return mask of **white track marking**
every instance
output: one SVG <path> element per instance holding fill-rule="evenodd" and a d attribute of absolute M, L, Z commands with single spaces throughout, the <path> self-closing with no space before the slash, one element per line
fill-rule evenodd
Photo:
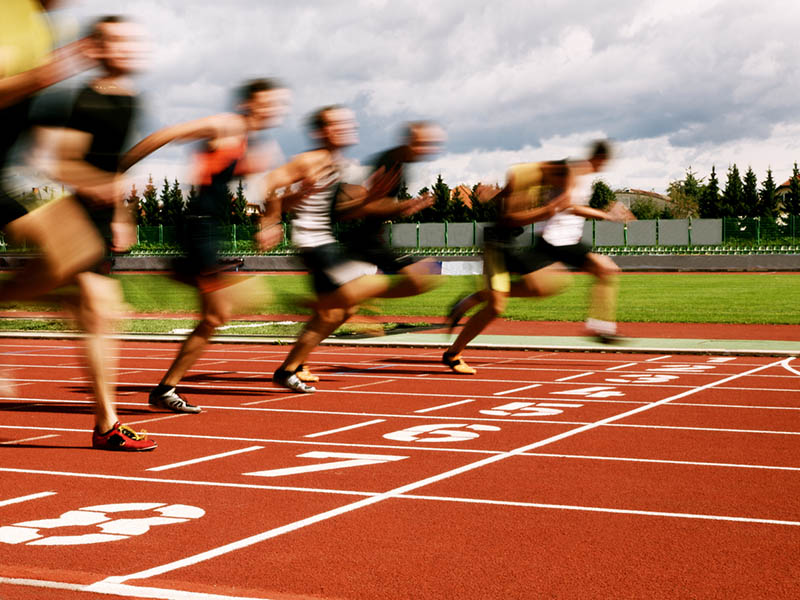
<path fill-rule="evenodd" d="M 265 598 L 259 598 L 223 595 L 139 586 L 105 584 L 101 586 L 97 584 L 87 585 L 40 580 L 0 577 L 0 583 L 37 588 L 54 589 L 120 596 L 128 598 L 142 598 L 158 600 L 265 600 Z"/>
<path fill-rule="evenodd" d="M 292 394 L 285 396 L 280 396 L 278 397 L 244 403 L 240 406 L 246 407 L 275 402 L 293 398 L 303 397 L 308 395 L 305 393 L 299 393 L 297 394 Z M 260 390 L 273 390 L 276 388 L 260 388 Z"/>
<path fill-rule="evenodd" d="M 793 360 L 793 357 L 790 357 L 781 362 L 781 366 L 782 366 L 787 370 L 796 375 L 800 376 L 800 371 L 795 370 L 793 367 L 791 367 L 789 363 Z"/>
<path fill-rule="evenodd" d="M 609 367 L 606 371 L 613 371 L 623 369 L 630 367 L 634 367 L 638 365 L 640 363 L 636 362 L 631 362 L 633 363 L 622 364 L 624 365 L 618 365 L 613 367 Z"/>
<path fill-rule="evenodd" d="M 574 375 L 563 377 L 555 380 L 555 382 L 563 382 L 572 380 L 590 375 L 594 374 L 594 372 L 584 372 L 586 373 L 581 373 Z"/>
<path fill-rule="evenodd" d="M 263 449 L 263 446 L 251 446 L 246 448 L 197 458 L 152 468 L 147 469 L 147 471 L 151 471 L 158 472 L 180 467 L 214 460 L 221 458 L 232 456 L 244 453 L 248 453 L 257 450 Z"/>
<path fill-rule="evenodd" d="M 503 395 L 534 388 L 536 387 L 540 387 L 541 383 L 532 384 L 504 391 L 494 393 L 493 396 L 498 396 Z"/>
<path fill-rule="evenodd" d="M 376 385 L 384 383 L 387 383 L 395 381 L 395 379 L 389 379 L 387 380 L 381 380 L 373 382 L 366 383 L 349 386 L 343 387 L 338 389 L 346 390 L 358 388 L 367 386 Z"/>
<path fill-rule="evenodd" d="M 422 495 L 402 495 L 398 498 L 418 500 L 429 500 L 447 502 L 459 502 L 463 503 L 526 507 L 548 509 L 619 514 L 644 516 L 723 521 L 800 527 L 800 521 L 792 521 L 706 514 L 682 513 L 597 507 L 506 501 L 499 501 L 484 499 L 474 499 L 455 497 L 427 496 Z"/>
<path fill-rule="evenodd" d="M 128 422 L 127 425 L 139 425 L 154 422 L 156 422 L 188 416 L 187 412 L 182 414 L 176 414 L 164 415 L 148 419 Z"/>
<path fill-rule="evenodd" d="M 431 412 L 446 408 L 473 402 L 475 401 L 472 399 L 465 399 L 467 400 L 458 401 L 446 404 L 418 410 L 414 411 L 415 414 L 419 414 Z"/>
<path fill-rule="evenodd" d="M 665 356 L 654 357 L 654 358 L 647 359 L 643 362 L 654 362 L 666 359 L 671 358 L 671 355 L 663 355 Z"/>
<path fill-rule="evenodd" d="M 313 438 L 322 437 L 331 434 L 363 427 L 383 422 L 386 420 L 384 419 L 377 419 L 369 421 L 339 428 L 316 433 L 303 436 L 306 438 Z"/>
<path fill-rule="evenodd" d="M 51 496 L 57 494 L 57 492 L 39 492 L 41 493 L 32 494 L 15 498 L 4 500 L 0 500 L 0 507 L 21 503 L 32 500 Z"/>
<path fill-rule="evenodd" d="M 741 377 L 781 364 L 781 360 L 771 363 L 660 400 L 538 441 L 500 454 L 494 455 L 460 467 L 395 488 L 389 491 L 330 510 L 226 544 L 222 546 L 162 565 L 127 575 L 110 577 L 98 583 L 123 583 L 131 579 L 143 579 L 159 575 L 202 562 L 323 521 L 396 497 L 426 486 L 524 453 L 618 421 L 663 405 L 671 401 L 706 390 Z"/>
<path fill-rule="evenodd" d="M 659 464 L 668 464 L 688 466 L 704 466 L 722 468 L 734 468 L 764 470 L 795 471 L 800 471 L 800 467 L 792 467 L 768 465 L 756 465 L 733 463 L 721 463 L 697 461 L 688 461 L 657 459 L 633 458 L 624 457 L 580 455 L 537 453 L 526 453 L 525 456 L 532 456 L 556 458 L 569 459 L 628 462 L 635 462 Z"/>
<path fill-rule="evenodd" d="M 45 435 L 33 437 L 26 438 L 17 440 L 13 440 L 2 442 L 0 442 L 0 445 L 15 445 L 20 444 L 26 442 L 34 441 L 51 438 L 59 437 L 59 435 L 54 434 L 50 435 Z"/>

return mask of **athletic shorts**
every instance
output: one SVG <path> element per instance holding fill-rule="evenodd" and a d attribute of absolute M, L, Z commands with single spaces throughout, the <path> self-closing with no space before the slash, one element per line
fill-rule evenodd
<path fill-rule="evenodd" d="M 348 255 L 357 260 L 376 265 L 384 274 L 395 274 L 399 272 L 403 269 L 418 261 L 408 254 L 401 255 L 395 252 L 391 249 L 381 244 L 372 244 L 370 245 L 346 245 L 346 251 Z"/>
<path fill-rule="evenodd" d="M 489 289 L 500 292 L 509 293 L 512 274 L 525 275 L 550 265 L 556 261 L 539 252 L 534 248 L 514 247 L 508 244 L 499 244 L 487 242 L 484 247 L 484 272 Z"/>
<path fill-rule="evenodd" d="M 586 263 L 588 254 L 592 252 L 592 247 L 585 243 L 581 242 L 574 244 L 559 246 L 554 246 L 540 236 L 537 236 L 534 244 L 534 251 L 552 262 L 559 262 L 580 269 L 584 267 Z"/>
<path fill-rule="evenodd" d="M 335 291 L 345 284 L 363 275 L 375 273 L 375 265 L 364 261 L 354 260 L 339 244 L 331 243 L 320 246 L 301 249 L 301 257 L 306 267 L 312 276 L 314 290 L 319 295 L 330 293 Z"/>

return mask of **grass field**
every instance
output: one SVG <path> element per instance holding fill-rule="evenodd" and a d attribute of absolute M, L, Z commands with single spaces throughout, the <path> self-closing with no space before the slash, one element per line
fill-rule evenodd
<path fill-rule="evenodd" d="M 618 318 L 620 322 L 672 322 L 770 324 L 800 324 L 800 275 L 767 273 L 668 274 L 659 273 L 621 275 Z M 166 331 L 192 325 L 185 315 L 198 310 L 198 302 L 193 289 L 159 274 L 124 274 L 117 276 L 123 287 L 126 300 L 134 312 L 164 315 L 164 323 L 157 319 L 138 320 L 125 327 L 131 331 Z M 516 320 L 583 321 L 592 277 L 580 274 L 571 276 L 571 285 L 560 295 L 545 299 L 510 299 L 505 318 Z M 445 276 L 440 278 L 440 285 L 426 294 L 412 298 L 377 301 L 380 314 L 401 317 L 442 317 L 454 300 L 478 288 L 482 278 L 474 276 Z M 307 314 L 307 310 L 298 307 L 298 299 L 310 296 L 309 279 L 302 275 L 257 275 L 258 280 L 271 292 L 272 302 L 249 310 L 250 314 L 277 315 Z M 65 327 L 54 320 L 13 318 L 13 311 L 58 312 L 58 302 L 45 298 L 39 301 L 1 305 L 7 318 L 2 329 L 49 329 Z M 290 334 L 296 330 L 296 326 L 286 326 L 279 334 Z M 180 323 L 173 319 L 179 315 L 185 316 Z M 253 329 L 249 333 L 262 333 Z"/>

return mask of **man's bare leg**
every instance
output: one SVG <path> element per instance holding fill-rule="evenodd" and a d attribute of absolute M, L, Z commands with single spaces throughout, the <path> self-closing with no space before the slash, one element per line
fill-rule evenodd
<path fill-rule="evenodd" d="M 619 267 L 607 256 L 590 253 L 587 257 L 586 270 L 595 277 L 591 292 L 591 298 L 587 321 L 586 322 L 588 331 L 597 336 L 601 341 L 609 343 L 619 341 L 616 326 L 616 313 L 618 293 Z"/>

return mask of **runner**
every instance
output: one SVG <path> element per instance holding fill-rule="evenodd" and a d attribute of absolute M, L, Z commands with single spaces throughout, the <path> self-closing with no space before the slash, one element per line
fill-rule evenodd
<path fill-rule="evenodd" d="M 19 164 L 11 165 L 11 157 L 33 125 L 30 112 L 34 94 L 91 66 L 85 52 L 90 41 L 84 38 L 52 52 L 52 40 L 43 10 L 49 3 L 32 0 L 4 0 L 0 16 L 0 225 L 13 241 L 26 243 L 39 248 L 39 257 L 27 260 L 22 270 L 0 284 L 0 301 L 32 299 L 66 282 L 78 272 L 92 265 L 102 253 L 102 243 L 80 208 L 71 197 L 57 199 L 44 206 L 29 188 L 17 189 L 8 176 L 12 168 L 17 173 Z"/>
<path fill-rule="evenodd" d="M 75 195 L 96 227 L 108 241 L 111 250 L 124 250 L 136 239 L 132 218 L 123 201 L 123 183 L 118 171 L 119 161 L 137 111 L 138 99 L 130 77 L 143 66 L 144 53 L 143 30 L 139 25 L 119 17 L 106 17 L 95 23 L 89 55 L 98 62 L 101 72 L 77 96 L 66 127 L 58 133 L 57 159 L 54 168 L 55 176 L 75 189 Z M 114 405 L 115 390 L 112 379 L 116 364 L 116 352 L 108 338 L 122 305 L 122 295 L 118 282 L 97 272 L 87 270 L 76 275 L 78 290 L 75 312 L 78 323 L 86 333 L 86 357 L 96 402 L 95 425 L 92 442 L 93 447 L 108 450 L 143 451 L 156 449 L 156 442 L 120 423 Z"/>
<path fill-rule="evenodd" d="M 486 306 L 471 316 L 460 334 L 443 355 L 443 362 L 455 372 L 462 374 L 475 374 L 476 370 L 466 364 L 461 355 L 467 344 L 504 310 L 507 297 L 550 296 L 565 287 L 553 263 L 561 263 L 587 271 L 595 276 L 587 323 L 587 333 L 603 343 L 619 343 L 621 339 L 616 332 L 615 314 L 618 268 L 609 257 L 592 253 L 591 247 L 581 241 L 585 218 L 613 219 L 610 214 L 587 206 L 591 195 L 591 176 L 601 170 L 611 156 L 608 142 L 598 141 L 592 145 L 588 160 L 522 164 L 514 167 L 509 172 L 507 185 L 496 197 L 501 203 L 497 227 L 489 229 L 486 241 L 485 268 L 488 287 L 461 300 L 450 309 L 447 320 L 451 331 L 464 314 L 477 305 L 485 302 Z M 547 218 L 543 234 L 537 237 L 532 251 L 512 247 L 513 227 L 518 227 L 517 234 L 521 233 L 520 225 Z M 525 209 L 532 198 L 544 198 L 547 203 L 538 208 Z M 510 272 L 522 274 L 520 281 L 510 284 Z M 577 187 L 578 180 L 584 185 Z"/>
<path fill-rule="evenodd" d="M 393 293 L 394 283 L 385 275 L 374 275 L 376 265 L 352 258 L 337 242 L 333 234 L 332 214 L 348 213 L 360 216 L 359 208 L 388 202 L 385 195 L 397 184 L 397 174 L 379 170 L 372 176 L 370 188 L 342 183 L 362 179 L 358 168 L 344 158 L 343 151 L 358 142 L 357 128 L 353 112 L 345 107 L 333 105 L 318 109 L 309 120 L 310 133 L 317 145 L 316 149 L 300 154 L 282 167 L 270 173 L 270 188 L 273 194 L 304 184 L 308 191 L 296 195 L 295 199 L 283 202 L 283 209 L 293 212 L 292 241 L 299 249 L 303 260 L 313 279 L 313 285 L 318 298 L 312 317 L 306 324 L 285 361 L 273 374 L 272 382 L 295 391 L 312 393 L 316 389 L 300 379 L 315 377 L 301 372 L 305 361 L 314 348 L 355 312 L 359 303 L 367 298 Z"/>
<path fill-rule="evenodd" d="M 402 144 L 385 151 L 371 160 L 371 177 L 380 177 L 390 172 L 397 180 L 385 197 L 366 204 L 358 204 L 336 215 L 346 230 L 338 237 L 350 257 L 375 265 L 382 273 L 398 275 L 390 287 L 384 291 L 377 290 L 378 298 L 414 296 L 425 292 L 433 288 L 433 278 L 426 267 L 408 254 L 400 255 L 386 244 L 383 230 L 385 221 L 397 215 L 407 216 L 425 208 L 432 201 L 424 199 L 399 200 L 398 195 L 405 184 L 409 164 L 428 159 L 440 151 L 446 136 L 441 128 L 433 122 L 417 121 L 406 124 Z M 338 296 L 333 294 L 320 304 L 329 308 L 345 308 L 347 303 L 357 302 L 359 298 Z M 317 376 L 310 373 L 304 363 L 296 374 L 304 382 L 314 382 L 320 380 Z M 334 331 L 350 318 L 350 312 L 345 312 L 340 323 L 332 325 Z"/>
<path fill-rule="evenodd" d="M 223 272 L 230 266 L 220 263 L 218 253 L 222 239 L 221 228 L 230 210 L 228 185 L 235 177 L 263 171 L 281 162 L 280 150 L 274 142 L 263 148 L 251 147 L 249 139 L 255 132 L 279 125 L 286 111 L 290 92 L 275 80 L 257 79 L 247 83 L 239 90 L 237 112 L 220 114 L 164 128 L 150 135 L 136 145 L 123 160 L 125 170 L 163 145 L 175 141 L 203 140 L 204 146 L 196 155 L 196 182 L 200 191 L 187 208 L 183 243 L 186 256 L 175 264 L 179 279 L 196 287 L 201 299 L 201 320 L 181 347 L 174 361 L 158 385 L 149 394 L 149 405 L 183 413 L 200 413 L 201 408 L 190 403 L 176 391 L 176 387 L 202 354 L 215 330 L 226 323 L 235 311 L 245 304 L 261 303 L 263 294 L 254 288 L 255 280 L 227 276 Z M 283 235 L 280 223 L 280 204 L 275 207 L 268 205 L 256 240 L 263 250 L 278 243 Z"/>
<path fill-rule="evenodd" d="M 570 170 L 565 162 L 529 163 L 514 166 L 509 170 L 505 187 L 491 199 L 480 200 L 497 202 L 498 217 L 495 224 L 484 229 L 484 270 L 487 287 L 466 297 L 455 304 L 447 317 L 451 331 L 464 314 L 479 304 L 486 304 L 468 320 L 460 334 L 443 354 L 442 361 L 456 373 L 472 375 L 477 372 L 462 359 L 461 354 L 468 344 L 504 311 L 509 296 L 516 297 L 547 296 L 557 292 L 562 285 L 550 264 L 554 262 L 533 248 L 527 248 L 514 242 L 523 233 L 525 225 L 550 218 L 569 208 Z M 511 282 L 511 274 L 520 274 L 519 280 Z"/>

